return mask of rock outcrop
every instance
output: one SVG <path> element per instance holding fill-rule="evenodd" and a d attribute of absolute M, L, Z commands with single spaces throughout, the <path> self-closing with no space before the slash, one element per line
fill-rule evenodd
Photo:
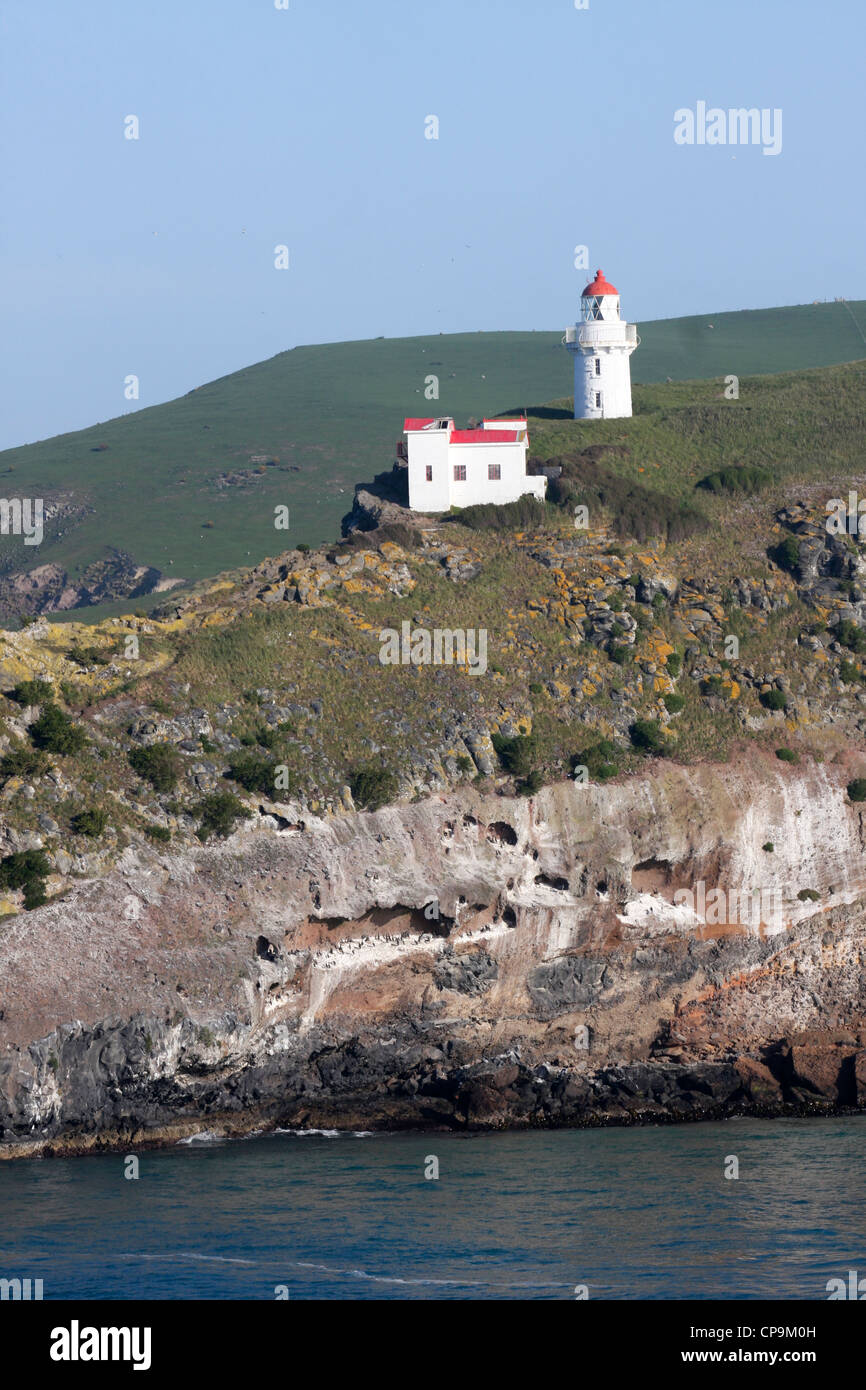
<path fill-rule="evenodd" d="M 726 767 L 650 764 L 643 776 L 600 785 L 559 783 L 530 798 L 484 795 L 471 788 L 370 814 L 300 820 L 297 807 L 262 802 L 257 823 L 216 847 L 151 855 L 128 848 L 107 877 L 74 885 L 63 898 L 0 924 L 0 1150 L 5 1156 L 164 1142 L 203 1128 L 237 1134 L 268 1126 L 429 1127 L 597 1124 L 866 1107 L 866 987 L 863 982 L 866 821 L 845 795 L 852 761 L 786 767 L 754 749 Z"/>

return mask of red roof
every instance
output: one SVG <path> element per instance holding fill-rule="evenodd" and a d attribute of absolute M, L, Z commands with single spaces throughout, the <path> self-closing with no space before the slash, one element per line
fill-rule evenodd
<path fill-rule="evenodd" d="M 450 435 L 450 444 L 505 443 L 515 443 L 523 431 L 508 430 L 473 429 L 475 430 L 454 430 Z"/>
<path fill-rule="evenodd" d="M 598 269 L 594 280 L 586 286 L 582 293 L 582 297 L 593 296 L 618 295 L 618 290 L 609 283 L 605 278 L 602 270 Z"/>
<path fill-rule="evenodd" d="M 407 417 L 404 421 L 404 432 L 409 431 L 420 430 L 433 423 L 435 417 L 422 418 L 412 417 Z"/>

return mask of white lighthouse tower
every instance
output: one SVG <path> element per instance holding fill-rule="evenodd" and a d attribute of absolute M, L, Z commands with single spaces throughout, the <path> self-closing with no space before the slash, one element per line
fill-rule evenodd
<path fill-rule="evenodd" d="M 619 292 L 606 279 L 599 268 L 593 281 L 583 290 L 581 298 L 581 322 L 566 329 L 565 344 L 574 355 L 574 418 L 579 419 L 600 419 L 632 416 L 629 357 L 640 342 L 636 326 L 621 320 Z"/>

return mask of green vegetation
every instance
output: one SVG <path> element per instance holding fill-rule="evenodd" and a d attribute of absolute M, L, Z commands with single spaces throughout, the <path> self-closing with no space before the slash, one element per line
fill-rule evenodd
<path fill-rule="evenodd" d="M 352 772 L 349 783 L 354 803 L 363 809 L 375 811 L 396 798 L 399 783 L 397 775 L 390 769 L 374 762 L 358 767 Z"/>
<path fill-rule="evenodd" d="M 245 805 L 231 792 L 221 790 L 206 794 L 194 809 L 193 814 L 199 819 L 200 823 L 197 833 L 198 838 L 204 842 L 212 837 L 225 838 L 231 834 L 239 820 L 248 818 L 250 813 Z"/>
<path fill-rule="evenodd" d="M 58 707 L 52 704 L 45 704 L 39 718 L 30 728 L 31 738 L 36 747 L 55 754 L 70 755 L 77 753 L 85 746 L 86 740 L 84 731 L 70 719 L 68 715 Z"/>
<path fill-rule="evenodd" d="M 502 766 L 511 775 L 524 779 L 529 778 L 533 771 L 534 760 L 537 753 L 536 740 L 531 736 L 518 735 L 510 737 L 495 732 L 492 736 L 492 743 Z"/>
<path fill-rule="evenodd" d="M 39 679 L 19 681 L 9 693 L 9 698 L 23 706 L 39 705 L 53 698 L 53 688 L 50 682 Z"/>
<path fill-rule="evenodd" d="M 794 536 L 788 536 L 776 547 L 773 556 L 779 566 L 788 572 L 793 573 L 799 564 L 800 550 L 800 543 Z"/>
<path fill-rule="evenodd" d="M 766 841 L 762 846 L 763 851 L 770 853 L 774 853 L 774 844 L 770 841 Z"/>
<path fill-rule="evenodd" d="M 12 853 L 0 860 L 0 887 L 11 890 L 24 889 L 24 906 L 26 911 L 39 906 L 46 902 L 45 887 L 45 880 L 50 871 L 50 863 L 42 850 L 29 850 Z"/>
<path fill-rule="evenodd" d="M 683 695 L 676 693 L 671 693 L 663 695 L 663 702 L 667 710 L 671 714 L 675 714 L 680 712 L 684 708 L 686 701 Z"/>
<path fill-rule="evenodd" d="M 89 807 L 75 814 L 72 819 L 72 828 L 75 833 L 92 838 L 98 838 L 104 833 L 108 820 L 108 815 L 106 809 L 102 807 Z"/>
<path fill-rule="evenodd" d="M 230 759 L 227 775 L 247 790 L 272 798 L 275 791 L 275 781 L 277 765 L 274 760 L 253 752 L 236 754 Z"/>
<path fill-rule="evenodd" d="M 855 778 L 847 784 L 847 792 L 849 799 L 853 802 L 861 802 L 866 801 L 866 778 Z"/>
<path fill-rule="evenodd" d="M 800 756 L 798 752 L 787 747 L 780 747 L 775 750 L 775 754 L 776 758 L 787 763 L 798 764 L 800 761 Z"/>
<path fill-rule="evenodd" d="M 0 778 L 19 777 L 28 780 L 38 777 L 49 769 L 51 763 L 43 751 L 19 744 L 0 758 Z"/>
<path fill-rule="evenodd" d="M 716 494 L 754 494 L 776 481 L 771 470 L 750 466 L 723 468 L 707 475 L 698 482 L 697 487 Z"/>
<path fill-rule="evenodd" d="M 171 830 L 167 827 L 156 825 L 147 825 L 145 828 L 145 833 L 149 838 L 158 843 L 167 843 L 171 841 L 172 835 Z"/>
<path fill-rule="evenodd" d="M 660 754 L 665 752 L 667 746 L 659 722 L 651 719 L 640 719 L 631 724 L 630 735 L 634 747 L 649 754 Z"/>
<path fill-rule="evenodd" d="M 856 623 L 849 619 L 845 619 L 840 621 L 836 627 L 835 634 L 840 644 L 858 654 L 866 653 L 866 634 Z"/>
<path fill-rule="evenodd" d="M 129 764 L 138 775 L 149 782 L 157 792 L 164 793 L 172 791 L 176 785 L 182 769 L 180 756 L 172 745 L 165 743 L 158 743 L 145 747 L 133 749 L 128 756 Z"/>
<path fill-rule="evenodd" d="M 820 894 L 816 890 L 809 888 L 800 889 L 797 895 L 798 899 L 802 901 L 820 901 Z"/>
<path fill-rule="evenodd" d="M 450 518 L 473 530 L 510 531 L 537 528 L 543 525 L 548 515 L 548 505 L 527 494 L 513 502 L 501 505 L 485 503 L 473 505 L 462 509 L 452 508 Z"/>
<path fill-rule="evenodd" d="M 615 744 L 611 740 L 602 739 L 589 745 L 581 752 L 572 756 L 571 765 L 572 775 L 578 767 L 585 767 L 591 780 L 604 781 L 616 775 L 619 769 L 615 761 L 618 751 Z"/>
<path fill-rule="evenodd" d="M 772 711 L 787 710 L 787 698 L 783 691 L 774 688 L 761 694 L 760 699 L 764 707 Z"/>

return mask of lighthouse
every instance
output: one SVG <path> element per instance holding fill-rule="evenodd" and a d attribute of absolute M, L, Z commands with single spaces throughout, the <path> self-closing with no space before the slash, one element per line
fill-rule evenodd
<path fill-rule="evenodd" d="M 566 329 L 564 343 L 574 356 L 574 418 L 579 419 L 595 419 L 629 417 L 632 411 L 629 357 L 640 342 L 635 325 L 622 321 L 619 292 L 605 278 L 601 269 L 581 293 L 581 322 Z"/>

